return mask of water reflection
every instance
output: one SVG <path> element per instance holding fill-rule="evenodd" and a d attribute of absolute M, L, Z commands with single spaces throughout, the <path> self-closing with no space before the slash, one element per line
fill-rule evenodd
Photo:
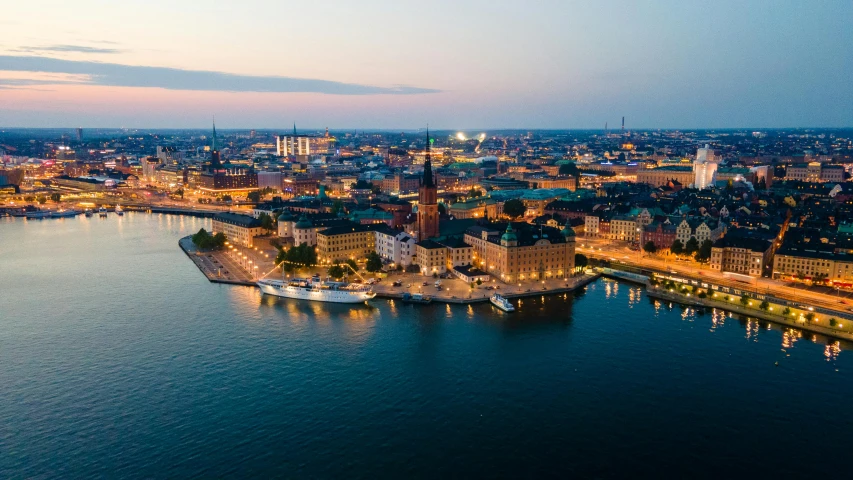
<path fill-rule="evenodd" d="M 351 345 L 360 345 L 365 343 L 375 329 L 377 321 L 382 317 L 380 309 L 373 305 L 359 304 L 342 304 L 304 301 L 265 295 L 261 295 L 257 289 L 247 288 L 238 290 L 247 290 L 252 293 L 240 296 L 242 301 L 253 302 L 261 313 L 263 319 L 277 319 L 282 322 L 286 322 L 291 327 L 299 327 L 301 331 L 309 327 L 315 328 L 320 327 L 319 333 L 339 335 Z"/>

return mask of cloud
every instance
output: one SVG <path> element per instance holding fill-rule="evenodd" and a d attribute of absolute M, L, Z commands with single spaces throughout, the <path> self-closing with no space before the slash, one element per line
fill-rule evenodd
<path fill-rule="evenodd" d="M 33 46 L 26 46 L 13 50 L 13 51 L 25 53 L 77 53 L 100 54 L 115 54 L 124 52 L 124 50 L 111 48 L 92 47 L 76 45 L 55 45 L 51 46 L 43 46 L 39 47 Z"/>
<path fill-rule="evenodd" d="M 400 85 L 385 87 L 347 83 L 326 80 L 273 76 L 253 76 L 211 71 L 201 71 L 149 66 L 134 66 L 110 63 L 66 60 L 33 56 L 18 56 L 0 55 L 0 71 L 17 71 L 66 74 L 88 76 L 86 80 L 74 82 L 91 85 L 129 87 L 146 87 L 179 90 L 246 92 L 297 93 L 319 93 L 341 95 L 404 95 L 436 93 L 440 90 Z"/>

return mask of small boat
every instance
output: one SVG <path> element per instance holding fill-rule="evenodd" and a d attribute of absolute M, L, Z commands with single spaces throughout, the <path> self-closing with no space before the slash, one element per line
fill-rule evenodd
<path fill-rule="evenodd" d="M 515 307 L 505 298 L 498 294 L 495 294 L 490 297 L 490 301 L 493 305 L 502 310 L 506 312 L 511 312 L 515 311 Z"/>
<path fill-rule="evenodd" d="M 47 211 L 35 211 L 33 212 L 27 212 L 23 215 L 28 219 L 39 219 L 50 218 L 51 216 L 51 212 Z"/>
<path fill-rule="evenodd" d="M 86 217 L 91 217 L 93 216 L 93 212 L 91 209 L 87 208 L 84 213 Z"/>
<path fill-rule="evenodd" d="M 404 303 L 423 304 L 427 304 L 431 303 L 432 299 L 430 296 L 418 293 L 412 294 L 407 292 L 403 294 L 401 299 Z"/>
<path fill-rule="evenodd" d="M 99 217 L 104 218 L 106 218 L 108 214 L 108 212 L 106 208 L 102 207 L 98 209 Z"/>
<path fill-rule="evenodd" d="M 59 210 L 61 211 L 56 211 L 51 213 L 51 218 L 62 218 L 73 217 L 79 214 L 80 212 L 76 210 Z"/>
<path fill-rule="evenodd" d="M 115 213 L 119 216 L 123 216 L 124 212 L 120 205 L 117 205 L 114 210 Z"/>

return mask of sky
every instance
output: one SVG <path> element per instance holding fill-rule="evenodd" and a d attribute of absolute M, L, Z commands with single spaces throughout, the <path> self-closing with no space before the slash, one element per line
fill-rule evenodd
<path fill-rule="evenodd" d="M 853 2 L 846 0 L 655 1 L 489 0 L 361 0 L 357 1 L 205 0 L 60 0 L 7 0 L 0 16 L 0 127 L 56 127 L 205 128 L 215 115 L 218 128 L 316 128 L 349 129 L 398 128 L 475 129 L 518 128 L 552 129 L 617 127 L 625 115 L 627 128 L 738 128 L 853 127 Z"/>

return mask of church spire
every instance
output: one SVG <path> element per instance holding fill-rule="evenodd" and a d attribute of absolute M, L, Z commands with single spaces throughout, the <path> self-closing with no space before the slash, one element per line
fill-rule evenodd
<path fill-rule="evenodd" d="M 426 187 L 434 187 L 434 181 L 431 162 L 431 149 L 429 133 L 428 126 L 427 128 L 426 153 L 424 168 L 424 174 L 423 178 L 422 185 Z"/>
<path fill-rule="evenodd" d="M 217 151 L 216 143 L 217 135 L 216 137 L 215 121 L 215 117 L 213 117 L 213 129 L 212 140 L 211 151 Z"/>
<path fill-rule="evenodd" d="M 293 128 L 293 135 L 295 136 L 297 135 L 297 131 L 295 122 L 294 121 Z"/>

